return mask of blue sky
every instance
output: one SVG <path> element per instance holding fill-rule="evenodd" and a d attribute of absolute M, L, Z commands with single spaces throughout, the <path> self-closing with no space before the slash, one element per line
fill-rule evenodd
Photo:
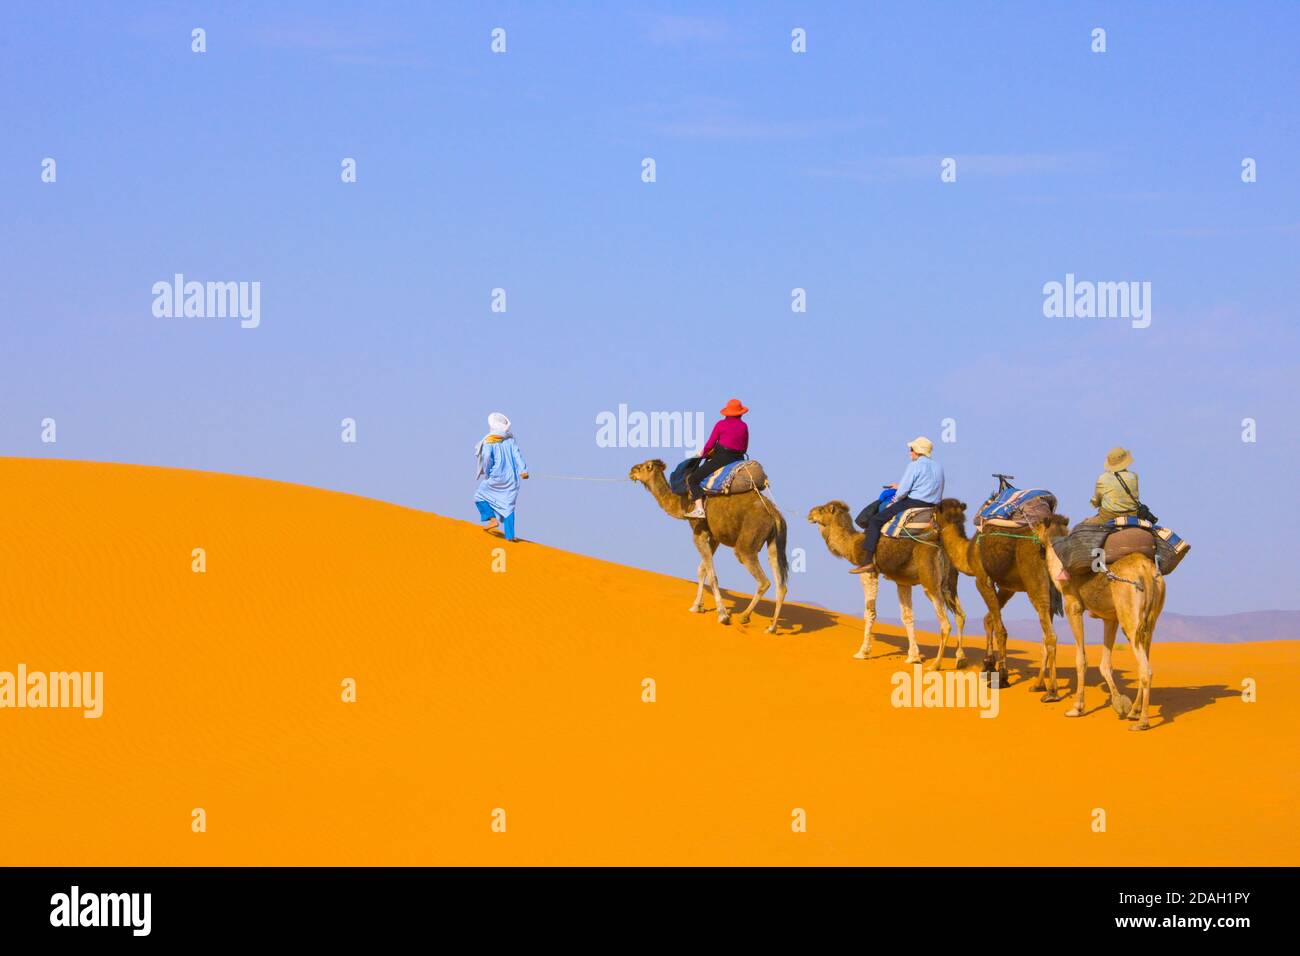
<path fill-rule="evenodd" d="M 1289 4 L 276 4 L 53 4 L 0 11 L 0 249 L 7 267 L 0 289 L 0 454 L 134 462 L 250 474 L 349 491 L 472 520 L 473 448 L 490 410 L 509 413 L 534 473 L 619 477 L 636 461 L 680 452 L 597 446 L 596 415 L 618 409 L 715 412 L 733 394 L 749 404 L 753 443 L 808 566 L 792 580 L 792 597 L 853 610 L 861 593 L 803 518 L 810 506 L 838 497 L 859 506 L 903 471 L 905 441 L 955 418 L 957 442 L 937 446 L 951 493 L 975 505 L 1001 470 L 1057 493 L 1064 513 L 1080 518 L 1108 447 L 1133 447 L 1145 499 L 1194 549 L 1170 582 L 1168 608 L 1188 614 L 1296 607 L 1295 507 L 1300 211 L 1299 8 Z M 536 541 L 684 577 L 695 571 L 688 535 L 637 486 L 536 480 L 523 489 L 519 530 Z M 261 325 L 153 316 L 151 286 L 180 272 L 190 279 L 261 282 Z M 1096 281 L 1150 281 L 1153 322 L 1044 318 L 1042 286 L 1070 274 Z M 719 563 L 724 586 L 749 587 L 745 571 L 728 556 Z M 338 440 L 343 417 L 358 421 L 357 444 Z M 957 182 L 939 182 L 941 158 L 957 159 Z M 57 419 L 58 444 L 39 441 L 44 417 Z M 808 53 L 790 52 L 792 28 L 807 30 Z M 357 159 L 358 182 L 340 182 L 342 158 Z M 792 288 L 807 289 L 808 312 L 790 312 Z M 507 53 L 490 53 L 492 28 L 506 29 Z M 207 30 L 207 53 L 190 52 L 192 28 Z M 1090 52 L 1092 28 L 1107 29 L 1107 52 Z M 1258 182 L 1241 182 L 1242 158 L 1257 160 Z M 980 598 L 967 581 L 962 596 L 977 623 Z M 42 158 L 57 160 L 57 183 L 41 182 Z M 495 287 L 507 290 L 507 313 L 489 311 Z M 657 182 L 641 182 L 642 158 L 656 160 Z M 1258 441 L 1240 440 L 1245 417 L 1257 420 Z"/>

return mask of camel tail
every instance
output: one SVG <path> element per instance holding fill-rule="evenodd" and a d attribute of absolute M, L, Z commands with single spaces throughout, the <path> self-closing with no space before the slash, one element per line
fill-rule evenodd
<path fill-rule="evenodd" d="M 779 586 L 786 586 L 789 572 L 787 550 L 788 525 L 783 516 L 779 516 L 776 524 L 775 535 L 775 540 L 777 551 L 777 572 L 780 577 Z"/>
<path fill-rule="evenodd" d="M 1149 645 L 1153 638 L 1154 630 L 1161 608 L 1163 601 L 1157 598 L 1155 591 L 1157 579 L 1159 575 L 1158 571 L 1153 564 L 1150 572 L 1142 576 L 1145 591 L 1142 612 L 1142 631 Z"/>
<path fill-rule="evenodd" d="M 957 583 L 958 575 L 945 550 L 941 547 L 937 549 L 940 592 L 943 603 L 948 610 L 955 612 L 959 611 L 957 592 Z"/>
<path fill-rule="evenodd" d="M 1063 608 L 1063 601 L 1062 594 L 1053 583 L 1049 579 L 1049 601 L 1050 617 L 1064 617 Z"/>

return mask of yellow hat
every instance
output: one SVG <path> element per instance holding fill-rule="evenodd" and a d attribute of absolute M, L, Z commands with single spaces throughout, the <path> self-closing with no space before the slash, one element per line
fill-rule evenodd
<path fill-rule="evenodd" d="M 1106 471 L 1113 472 L 1124 470 L 1133 462 L 1133 456 L 1127 449 L 1117 446 L 1108 451 L 1105 467 Z"/>
<path fill-rule="evenodd" d="M 919 436 L 907 444 L 909 449 L 919 455 L 926 456 L 930 456 L 933 448 L 933 444 L 929 439 L 922 436 Z"/>

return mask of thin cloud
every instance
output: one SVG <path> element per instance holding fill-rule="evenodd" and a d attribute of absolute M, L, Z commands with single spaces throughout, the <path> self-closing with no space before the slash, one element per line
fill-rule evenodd
<path fill-rule="evenodd" d="M 1175 228 L 1161 228 L 1148 230 L 1149 235 L 1166 238 L 1191 238 L 1195 239 L 1214 238 L 1231 238 L 1258 235 L 1293 235 L 1300 232 L 1300 222 L 1252 226 L 1199 226 Z"/>
<path fill-rule="evenodd" d="M 715 17 L 679 15 L 659 15 L 650 19 L 645 31 L 646 39 L 655 44 L 677 46 L 704 43 L 713 43 L 726 38 L 731 32 L 725 20 Z"/>
<path fill-rule="evenodd" d="M 749 119 L 733 116 L 666 121 L 653 123 L 652 128 L 656 134 L 676 138 L 703 140 L 779 140 L 804 139 L 852 131 L 866 125 L 866 119 L 820 119 L 793 121 L 770 121 Z"/>
<path fill-rule="evenodd" d="M 871 158 L 832 166 L 811 168 L 806 172 L 812 176 L 870 182 L 938 177 L 942 160 L 950 157 L 956 160 L 958 178 L 965 174 L 986 177 L 1013 176 L 1072 168 L 1097 162 L 1098 155 L 1088 153 L 1025 153 L 969 154 L 956 153 L 945 156 L 937 154 Z"/>
<path fill-rule="evenodd" d="M 267 25 L 253 32 L 253 41 L 262 46 L 280 50 L 293 50 L 322 55 L 331 62 L 352 65 L 424 68 L 430 65 L 429 59 L 423 55 L 398 52 L 392 48 L 403 41 L 404 37 L 390 32 L 380 31 L 354 25 L 344 28 L 322 22 L 304 20 L 295 22 Z"/>
<path fill-rule="evenodd" d="M 274 48 L 325 51 L 341 51 L 376 46 L 380 40 L 379 36 L 352 29 L 344 29 L 324 23 L 304 22 L 264 26 L 255 31 L 254 38 L 259 44 Z"/>

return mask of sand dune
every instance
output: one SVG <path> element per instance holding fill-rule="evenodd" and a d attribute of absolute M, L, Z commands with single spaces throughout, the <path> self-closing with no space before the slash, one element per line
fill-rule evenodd
<path fill-rule="evenodd" d="M 693 584 L 527 543 L 507 547 L 505 573 L 493 571 L 495 540 L 472 525 L 358 497 L 233 476 L 121 465 L 0 459 L 5 514 L 0 539 L 0 670 L 103 671 L 103 717 L 85 720 L 79 710 L 0 709 L 0 864 L 1296 864 L 1300 857 L 1294 813 L 1300 644 L 1281 642 L 1212 646 L 1155 642 L 1152 732 L 1131 734 L 1092 691 L 1090 715 L 1069 721 L 1066 702 L 1043 705 L 1022 681 L 1003 692 L 995 720 L 968 709 L 893 708 L 890 676 L 903 668 L 898 628 L 885 627 L 873 661 L 853 662 L 862 622 L 812 607 L 791 607 L 785 633 L 767 636 L 764 621 L 722 628 L 711 615 L 688 615 Z M 640 511 L 607 517 L 628 527 L 668 518 Z M 1012 644 L 1021 673 L 1038 658 L 1035 644 Z M 1240 700 L 1243 679 L 1257 681 L 1258 703 Z M 207 573 L 191 571 L 193 548 L 206 549 Z M 206 811 L 207 832 L 191 832 L 192 809 Z M 341 701 L 343 679 L 356 679 L 357 702 Z M 807 812 L 807 833 L 791 832 L 794 809 Z M 1092 832 L 1093 808 L 1106 810 L 1107 832 Z M 642 679 L 656 681 L 657 701 L 642 702 Z M 506 833 L 492 832 L 493 809 L 505 809 Z M 1133 658 L 1125 646 L 1118 663 L 1131 683 Z M 695 565 L 683 530 L 683 575 Z"/>

